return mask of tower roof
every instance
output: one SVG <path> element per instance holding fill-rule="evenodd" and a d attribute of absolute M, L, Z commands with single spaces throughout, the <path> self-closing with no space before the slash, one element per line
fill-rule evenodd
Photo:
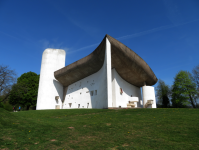
<path fill-rule="evenodd" d="M 144 81 L 147 85 L 154 85 L 158 80 L 154 73 L 145 61 L 133 51 L 129 48 L 117 40 L 112 37 L 108 35 L 107 34 L 99 45 L 92 53 L 85 57 L 69 65 L 54 72 L 55 77 L 63 86 L 67 86 L 88 76 L 100 70 L 103 65 L 105 57 L 106 37 L 110 41 L 111 45 L 111 64 L 112 68 L 115 68 L 119 75 L 126 81 L 135 86 L 140 87 L 144 85 Z"/>

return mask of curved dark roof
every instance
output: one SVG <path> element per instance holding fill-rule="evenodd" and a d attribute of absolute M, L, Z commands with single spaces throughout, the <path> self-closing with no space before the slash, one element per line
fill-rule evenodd
<path fill-rule="evenodd" d="M 144 85 L 144 81 L 147 85 L 154 85 L 158 80 L 153 72 L 146 62 L 132 50 L 117 40 L 112 37 L 108 35 L 106 35 L 100 44 L 92 53 L 85 57 L 65 67 L 54 72 L 55 77 L 63 86 L 67 86 L 88 76 L 100 70 L 103 65 L 104 61 L 105 54 L 106 38 L 107 37 L 111 44 L 111 62 L 112 68 L 115 68 L 119 75 L 126 81 L 135 86 L 140 87 Z"/>

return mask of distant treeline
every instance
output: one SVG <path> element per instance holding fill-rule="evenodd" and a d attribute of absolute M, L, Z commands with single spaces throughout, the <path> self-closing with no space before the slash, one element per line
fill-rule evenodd
<path fill-rule="evenodd" d="M 159 79 L 158 84 L 156 88 L 157 108 L 199 108 L 198 100 L 199 98 L 199 65 L 195 67 L 194 67 L 191 73 L 187 71 L 179 71 L 177 74 L 174 79 L 174 82 L 172 86 L 167 85 L 163 80 Z"/>
<path fill-rule="evenodd" d="M 4 65 L 0 65 L 0 107 L 1 107 L 9 111 L 12 111 L 14 106 L 15 106 L 16 110 L 20 105 L 23 111 L 24 110 L 35 109 L 36 105 L 38 91 L 39 81 L 39 75 L 33 72 L 29 72 L 22 74 L 18 79 L 15 72 L 15 71 L 10 69 L 9 67 Z"/>

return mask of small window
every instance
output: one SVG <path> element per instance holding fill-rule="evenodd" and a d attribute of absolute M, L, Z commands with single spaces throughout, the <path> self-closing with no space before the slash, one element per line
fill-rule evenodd
<path fill-rule="evenodd" d="M 97 95 L 97 90 L 95 90 L 95 95 Z"/>
<path fill-rule="evenodd" d="M 71 108 L 72 104 L 73 103 L 69 103 L 69 107 Z"/>
<path fill-rule="evenodd" d="M 80 104 L 78 104 L 78 108 L 80 108 Z"/>
<path fill-rule="evenodd" d="M 122 96 L 123 91 L 121 87 L 120 89 L 120 93 Z"/>
<path fill-rule="evenodd" d="M 91 90 L 90 95 L 93 96 L 93 91 L 92 92 Z"/>

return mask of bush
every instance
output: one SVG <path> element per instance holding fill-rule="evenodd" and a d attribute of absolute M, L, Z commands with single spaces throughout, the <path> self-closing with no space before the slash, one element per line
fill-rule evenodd
<path fill-rule="evenodd" d="M 4 105 L 4 109 L 8 111 L 13 111 L 13 106 L 11 105 L 7 102 L 2 105 Z"/>
<path fill-rule="evenodd" d="M 160 104 L 156 104 L 157 108 L 162 108 L 164 107 Z"/>
<path fill-rule="evenodd" d="M 0 108 L 4 108 L 4 106 L 0 101 Z"/>

